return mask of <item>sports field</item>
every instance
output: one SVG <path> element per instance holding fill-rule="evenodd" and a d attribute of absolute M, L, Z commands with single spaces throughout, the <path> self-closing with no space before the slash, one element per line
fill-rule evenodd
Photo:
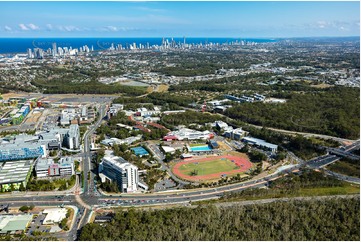
<path fill-rule="evenodd" d="M 235 169 L 238 169 L 238 166 L 228 160 L 224 159 L 215 159 L 217 160 L 213 160 L 205 162 L 196 162 L 192 163 L 184 164 L 179 167 L 179 171 L 180 171 L 184 174 L 189 174 L 193 171 L 196 170 L 198 171 L 198 175 L 207 175 L 220 172 L 226 172 L 231 171 Z"/>
<path fill-rule="evenodd" d="M 239 173 L 243 173 L 252 167 L 251 162 L 247 159 L 243 157 L 231 155 L 225 155 L 223 156 L 214 156 L 205 158 L 195 159 L 179 162 L 173 167 L 173 173 L 182 179 L 192 181 L 205 181 L 210 180 L 219 179 L 223 176 L 231 176 Z"/>

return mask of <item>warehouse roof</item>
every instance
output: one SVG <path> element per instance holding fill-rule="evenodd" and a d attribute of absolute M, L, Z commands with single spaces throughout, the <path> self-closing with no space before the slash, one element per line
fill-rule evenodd
<path fill-rule="evenodd" d="M 21 215 L 0 215 L 0 233 L 14 232 L 17 231 L 21 230 L 25 230 L 28 224 L 31 220 L 33 215 L 31 214 L 23 214 Z"/>

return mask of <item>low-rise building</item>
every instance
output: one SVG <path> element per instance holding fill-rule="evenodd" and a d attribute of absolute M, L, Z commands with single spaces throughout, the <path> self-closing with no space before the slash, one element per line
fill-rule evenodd
<path fill-rule="evenodd" d="M 47 214 L 44 220 L 43 221 L 43 225 L 49 225 L 57 223 L 60 223 L 62 219 L 66 218 L 67 210 L 66 208 L 48 208 L 43 211 L 43 214 Z"/>
<path fill-rule="evenodd" d="M 36 162 L 35 169 L 37 179 L 38 178 L 42 178 L 47 177 L 49 176 L 49 172 L 50 166 L 54 164 L 54 160 L 53 159 L 43 158 L 38 158 Z"/>
<path fill-rule="evenodd" d="M 61 157 L 59 161 L 59 172 L 60 176 L 70 176 L 75 174 L 74 169 L 74 161 L 73 157 Z"/>
<path fill-rule="evenodd" d="M 216 126 L 219 130 L 228 128 L 228 124 L 222 121 L 217 121 L 215 122 Z"/>
<path fill-rule="evenodd" d="M 272 152 L 276 152 L 278 147 L 277 145 L 269 143 L 263 140 L 251 137 L 245 137 L 241 140 L 244 142 L 248 144 L 249 144 L 264 148 L 271 150 Z"/>
<path fill-rule="evenodd" d="M 124 139 L 120 139 L 116 138 L 105 139 L 100 142 L 101 144 L 109 146 L 113 146 L 115 144 L 119 145 L 124 144 L 130 145 L 131 144 L 142 139 L 142 135 L 138 135 L 136 136 L 132 136 Z"/>
<path fill-rule="evenodd" d="M 22 185 L 25 189 L 30 176 L 33 169 L 33 163 L 35 163 L 31 160 L 21 160 L 19 161 L 12 161 L 4 162 L 0 163 L 0 189 L 2 192 L 9 191 L 19 190 Z"/>
<path fill-rule="evenodd" d="M 228 127 L 230 128 L 226 129 L 223 135 L 227 138 L 233 139 L 236 140 L 240 140 L 245 136 L 249 133 L 248 132 L 243 130 L 242 128 L 233 129 L 232 127 Z"/>
<path fill-rule="evenodd" d="M 0 161 L 20 160 L 23 159 L 30 159 L 40 157 L 38 156 L 45 157 L 47 154 L 47 150 L 46 146 L 39 143 L 20 143 L 16 142 L 14 143 L 4 143 L 0 144 Z"/>
<path fill-rule="evenodd" d="M 163 140 L 167 141 L 176 140 L 191 140 L 204 139 L 202 140 L 210 139 L 214 137 L 213 133 L 209 132 L 208 130 L 204 131 L 200 131 L 184 128 L 181 129 L 177 131 L 175 131 L 169 132 L 165 137 L 164 135 Z"/>
<path fill-rule="evenodd" d="M 8 233 L 12 234 L 20 232 L 24 232 L 29 225 L 32 219 L 33 215 L 34 214 L 20 214 L 22 215 L 16 214 L 7 214 L 5 215 L 0 215 L 0 234 L 8 234 Z"/>
<path fill-rule="evenodd" d="M 40 158 L 36 160 L 35 170 L 37 178 L 42 178 L 56 176 L 70 176 L 75 174 L 74 167 L 74 161 L 72 157 L 62 157 L 56 164 L 53 159 Z"/>
<path fill-rule="evenodd" d="M 165 153 L 167 153 L 174 154 L 175 152 L 175 148 L 168 146 L 161 146 Z"/>

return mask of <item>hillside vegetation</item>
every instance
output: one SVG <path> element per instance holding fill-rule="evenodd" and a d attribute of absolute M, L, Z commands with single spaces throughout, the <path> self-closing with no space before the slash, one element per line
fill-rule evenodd
<path fill-rule="evenodd" d="M 281 202 L 265 204 L 244 206 L 235 205 L 230 207 L 222 208 L 208 205 L 195 208 L 178 208 L 150 211 L 137 211 L 133 209 L 117 212 L 112 222 L 103 225 L 95 224 L 87 224 L 81 231 L 80 240 L 91 240 L 95 241 L 106 240 L 160 240 L 218 240 L 222 241 L 229 240 L 355 240 L 360 241 L 360 203 L 359 198 L 339 199 Z"/>
<path fill-rule="evenodd" d="M 253 124 L 296 131 L 317 133 L 346 138 L 355 139 L 359 137 L 360 127 L 359 129 L 360 117 L 360 98 L 359 89 L 355 88 L 350 88 L 339 87 L 335 88 L 331 88 L 322 92 L 310 93 L 294 93 L 285 104 L 262 103 L 258 102 L 254 103 L 244 103 L 235 105 L 231 108 L 227 109 L 225 114 L 229 117 Z"/>

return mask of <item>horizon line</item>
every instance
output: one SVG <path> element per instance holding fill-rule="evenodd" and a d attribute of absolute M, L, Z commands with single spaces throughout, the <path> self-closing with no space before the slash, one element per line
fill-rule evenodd
<path fill-rule="evenodd" d="M 81 36 L 72 36 L 66 37 L 62 36 L 62 37 L 57 36 L 49 37 L 31 37 L 33 36 L 26 37 L 28 36 L 9 37 L 3 36 L 5 37 L 0 37 L 0 39 L 11 38 L 62 38 L 111 38 L 160 38 L 221 38 L 248 39 L 277 39 L 298 38 L 343 38 L 356 37 L 360 38 L 360 35 L 350 35 L 348 36 L 303 36 L 283 37 L 241 37 L 223 36 L 219 37 L 209 36 L 196 37 L 188 36 L 166 36 L 146 37 L 119 37 L 115 36 L 99 37 L 95 37 L 87 36 L 89 37 Z"/>

